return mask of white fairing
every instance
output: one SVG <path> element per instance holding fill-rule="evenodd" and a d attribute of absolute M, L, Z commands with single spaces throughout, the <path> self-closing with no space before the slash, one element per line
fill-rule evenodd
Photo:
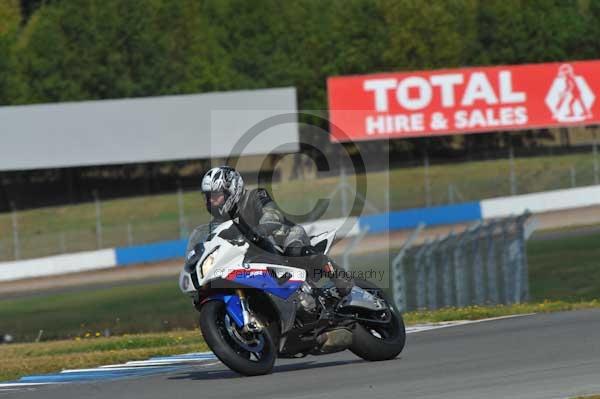
<path fill-rule="evenodd" d="M 328 240 L 324 251 L 325 254 L 328 254 L 336 235 L 336 231 L 326 231 L 314 236 L 311 236 L 310 239 L 311 245 L 315 246 L 324 240 Z"/>
<path fill-rule="evenodd" d="M 227 229 L 232 225 L 233 221 L 228 221 L 215 228 L 211 235 L 215 235 L 208 241 L 204 241 L 204 252 L 202 256 L 196 264 L 194 272 L 198 279 L 199 286 L 202 286 L 213 280 L 220 279 L 225 279 L 229 276 L 236 273 L 260 274 L 268 268 L 274 270 L 278 278 L 287 272 L 291 274 L 291 281 L 306 281 L 306 271 L 302 269 L 275 264 L 259 263 L 245 263 L 244 260 L 249 245 L 246 241 L 241 245 L 235 245 L 224 239 L 218 236 L 220 232 Z M 191 279 L 191 273 L 183 269 L 180 275 L 179 283 L 181 290 L 185 293 L 192 293 L 196 291 Z M 205 262 L 210 256 L 214 256 L 212 264 L 209 269 L 205 264 L 203 271 L 202 267 Z M 322 241 L 324 239 L 320 234 L 318 241 Z"/>

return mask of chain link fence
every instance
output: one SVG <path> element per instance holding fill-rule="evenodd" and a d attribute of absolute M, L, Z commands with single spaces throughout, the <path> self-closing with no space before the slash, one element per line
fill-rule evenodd
<path fill-rule="evenodd" d="M 0 215 L 0 261 L 10 261 L 106 248 L 125 247 L 167 240 L 186 239 L 196 226 L 207 223 L 212 218 L 206 211 L 203 197 L 200 192 L 185 192 L 178 190 L 174 194 L 113 201 L 104 201 L 96 195 L 95 202 L 71 207 L 51 208 L 21 212 L 15 209 L 9 214 Z M 271 189 L 275 200 L 286 213 L 291 220 L 297 223 L 305 223 L 351 215 L 356 197 L 360 208 L 369 213 L 385 212 L 385 208 L 378 208 L 373 205 L 376 193 L 369 191 L 365 194 L 357 193 L 354 187 L 356 176 L 342 174 L 333 184 L 325 183 L 314 184 L 310 179 L 299 184 L 283 186 L 275 184 Z M 324 209 L 317 205 L 316 198 L 328 199 Z M 308 189 L 312 189 L 311 195 L 305 195 Z M 384 181 L 385 187 L 389 185 L 387 177 Z"/>
<path fill-rule="evenodd" d="M 352 215 L 356 216 L 396 210 L 460 203 L 496 197 L 594 185 L 600 182 L 600 158 L 596 146 L 589 146 L 575 153 L 557 156 L 518 158 L 509 153 L 505 159 L 437 165 L 426 158 L 411 167 L 370 173 L 366 176 L 355 176 L 353 169 L 335 176 L 321 178 L 304 176 L 303 180 L 293 180 L 275 183 L 270 188 L 275 200 L 294 222 L 300 223 Z M 12 212 L 0 214 L 0 261 L 5 261 L 119 246 L 123 247 L 186 237 L 195 226 L 208 222 L 209 217 L 204 208 L 204 201 L 198 191 L 183 192 L 179 190 L 169 194 L 105 201 L 97 196 L 95 202 L 70 206 L 18 211 L 18 203 Z M 366 193 L 357 195 L 355 188 L 360 179 L 368 180 Z M 329 199 L 329 203 L 322 213 L 318 208 L 319 198 Z M 353 207 L 356 197 L 365 196 L 358 199 L 359 207 Z"/>
<path fill-rule="evenodd" d="M 392 289 L 394 301 L 399 310 L 406 311 L 421 309 L 436 309 L 444 307 L 462 307 L 472 305 L 485 305 L 521 303 L 528 300 L 529 294 L 528 269 L 525 243 L 535 228 L 535 219 L 531 219 L 529 212 L 520 216 L 496 220 L 488 223 L 476 223 L 463 232 L 457 234 L 451 233 L 447 235 L 427 240 L 423 244 L 416 246 L 412 245 L 421 228 L 410 238 L 392 262 Z"/>
<path fill-rule="evenodd" d="M 179 192 L 178 201 L 168 206 L 166 211 L 161 207 L 148 218 L 121 216 L 130 210 L 140 212 L 140 208 L 125 206 L 107 213 L 103 211 L 104 207 L 115 208 L 114 201 L 103 202 L 98 199 L 94 203 L 81 206 L 74 213 L 79 213 L 74 218 L 70 215 L 61 221 L 61 214 L 67 207 L 54 209 L 52 217 L 42 214 L 31 215 L 33 211 L 19 212 L 15 210 L 4 219 L 9 222 L 0 228 L 3 232 L 0 236 L 0 261 L 8 261 L 117 247 L 124 247 L 156 242 L 187 238 L 193 228 L 210 220 L 201 203 L 196 206 L 188 206 L 187 213 L 183 200 L 184 193 Z M 155 199 L 151 197 L 145 200 L 150 204 Z M 36 219 L 43 219 L 36 227 Z M 86 212 L 80 211 L 85 206 Z M 197 194 L 199 202 L 201 198 Z"/>

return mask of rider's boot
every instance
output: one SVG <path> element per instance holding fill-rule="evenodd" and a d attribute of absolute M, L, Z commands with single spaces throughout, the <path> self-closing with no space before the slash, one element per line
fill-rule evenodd
<path fill-rule="evenodd" d="M 333 307 L 350 293 L 354 283 L 328 256 L 318 251 L 312 246 L 306 246 L 301 248 L 287 248 L 285 253 L 288 257 L 290 264 L 295 266 L 304 268 L 307 272 L 307 279 L 312 285 L 325 277 L 325 284 L 319 284 L 314 288 L 317 288 L 315 294 L 318 296 L 322 296 L 326 303 Z M 316 287 L 321 285 L 321 288 Z"/>
<path fill-rule="evenodd" d="M 340 298 L 344 298 L 350 293 L 352 288 L 354 284 L 351 278 L 342 273 L 337 272 L 335 271 L 340 269 L 334 263 L 331 259 L 323 266 L 323 270 L 328 274 L 336 289 L 339 294 Z"/>

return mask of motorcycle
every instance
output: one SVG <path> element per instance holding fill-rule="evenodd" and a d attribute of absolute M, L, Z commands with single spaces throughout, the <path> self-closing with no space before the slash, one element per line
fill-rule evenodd
<path fill-rule="evenodd" d="M 395 311 L 381 289 L 368 281 L 355 279 L 349 294 L 342 298 L 328 278 L 328 283 L 319 285 L 309 278 L 305 269 L 291 265 L 288 259 L 276 253 L 255 250 L 250 240 L 239 234 L 231 220 L 214 227 L 203 226 L 202 233 L 190 239 L 186 264 L 179 278 L 180 290 L 192 298 L 194 306 L 200 313 L 199 320 L 200 328 L 207 345 L 226 366 L 240 374 L 250 376 L 267 374 L 272 371 L 276 358 L 299 358 L 309 355 L 322 355 L 347 350 L 368 361 L 377 361 L 395 358 L 404 348 L 406 336 L 404 323 L 401 314 Z M 335 232 L 325 232 L 311 237 L 311 245 L 324 255 L 328 253 L 335 237 Z"/>

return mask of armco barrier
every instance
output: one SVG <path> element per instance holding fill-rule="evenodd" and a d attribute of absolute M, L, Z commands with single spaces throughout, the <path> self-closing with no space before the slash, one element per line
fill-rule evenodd
<path fill-rule="evenodd" d="M 9 281 L 35 277 L 55 275 L 77 272 L 115 267 L 116 265 L 115 249 L 104 249 L 106 250 L 92 251 L 61 255 L 18 261 L 0 263 L 0 281 Z"/>
<path fill-rule="evenodd" d="M 479 220 L 482 218 L 480 204 L 477 202 L 466 203 L 453 205 L 424 208 L 420 208 L 373 215 L 364 216 L 359 218 L 360 230 L 368 228 L 369 234 L 375 234 L 390 231 L 414 228 L 421 223 L 430 226 L 468 222 Z"/>
<path fill-rule="evenodd" d="M 521 214 L 527 210 L 533 213 L 538 213 L 552 211 L 585 207 L 596 205 L 600 205 L 600 186 L 585 187 L 552 191 L 491 199 L 481 201 L 481 205 L 482 215 L 484 219 L 503 217 L 517 214 Z"/>
<path fill-rule="evenodd" d="M 155 262 L 182 257 L 184 256 L 187 243 L 187 240 L 174 240 L 172 241 L 162 242 L 136 246 L 115 249 L 116 255 L 117 266 L 123 266 L 142 263 Z"/>

